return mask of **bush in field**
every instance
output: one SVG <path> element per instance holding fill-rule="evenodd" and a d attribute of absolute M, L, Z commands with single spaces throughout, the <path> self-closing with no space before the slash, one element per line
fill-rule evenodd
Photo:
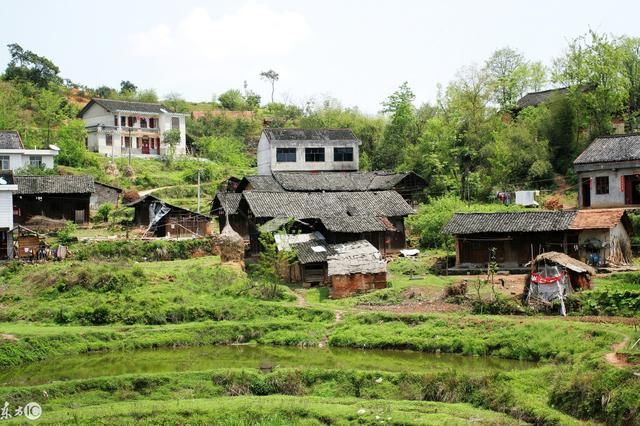
<path fill-rule="evenodd" d="M 74 235 L 77 229 L 77 227 L 73 222 L 67 221 L 63 228 L 57 231 L 56 235 L 59 243 L 65 245 L 67 245 L 77 240 L 77 239 Z"/>
<path fill-rule="evenodd" d="M 114 208 L 114 206 L 110 203 L 106 203 L 104 204 L 103 204 L 98 208 L 94 217 L 95 222 L 107 222 L 110 214 Z"/>

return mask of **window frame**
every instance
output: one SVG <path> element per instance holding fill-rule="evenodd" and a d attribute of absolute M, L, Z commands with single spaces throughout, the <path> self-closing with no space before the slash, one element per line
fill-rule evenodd
<path fill-rule="evenodd" d="M 305 147 L 305 162 L 326 162 L 325 151 L 325 147 Z"/>
<path fill-rule="evenodd" d="M 113 135 L 109 133 L 108 132 L 105 136 L 105 140 L 106 146 L 113 146 Z"/>
<path fill-rule="evenodd" d="M 276 147 L 276 163 L 293 163 L 297 162 L 297 149 L 294 147 Z M 292 159 L 291 159 L 290 155 L 293 155 Z M 281 155 L 283 156 L 281 159 Z"/>
<path fill-rule="evenodd" d="M 609 194 L 610 190 L 609 176 L 599 176 L 595 177 L 595 193 L 598 195 L 604 195 Z"/>
<path fill-rule="evenodd" d="M 353 147 L 334 147 L 334 161 L 339 162 L 353 162 L 354 160 L 354 151 Z M 345 155 L 347 155 L 351 158 L 348 159 L 344 159 Z"/>
<path fill-rule="evenodd" d="M 0 155 L 0 170 L 11 170 L 11 165 L 10 156 L 8 155 Z M 6 169 L 4 166 L 5 160 L 7 165 Z"/>
<path fill-rule="evenodd" d="M 40 155 L 29 155 L 29 166 L 32 167 L 42 167 L 43 165 L 43 157 Z M 34 160 L 35 158 L 35 162 Z"/>
<path fill-rule="evenodd" d="M 171 117 L 171 128 L 172 130 L 177 129 L 179 130 L 180 128 L 180 118 L 178 117 Z"/>

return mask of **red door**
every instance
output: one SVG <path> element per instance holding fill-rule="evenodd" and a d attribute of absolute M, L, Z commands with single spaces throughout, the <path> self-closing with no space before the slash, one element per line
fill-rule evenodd
<path fill-rule="evenodd" d="M 149 138 L 145 136 L 145 137 L 142 138 L 142 145 L 141 150 L 142 154 L 148 154 L 150 153 L 150 149 Z"/>

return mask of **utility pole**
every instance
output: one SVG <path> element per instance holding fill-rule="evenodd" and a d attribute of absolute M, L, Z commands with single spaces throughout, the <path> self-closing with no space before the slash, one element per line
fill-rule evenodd
<path fill-rule="evenodd" d="M 201 196 L 200 183 L 200 168 L 198 168 L 197 175 L 197 213 L 200 213 Z"/>

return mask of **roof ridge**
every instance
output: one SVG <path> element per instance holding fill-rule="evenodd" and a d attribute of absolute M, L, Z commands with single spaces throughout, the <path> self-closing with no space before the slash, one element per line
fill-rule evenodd
<path fill-rule="evenodd" d="M 135 103 L 150 105 L 164 105 L 160 102 L 149 102 L 130 100 L 117 99 L 105 98 L 91 98 L 91 100 L 98 101 L 102 100 L 118 102 Z"/>

